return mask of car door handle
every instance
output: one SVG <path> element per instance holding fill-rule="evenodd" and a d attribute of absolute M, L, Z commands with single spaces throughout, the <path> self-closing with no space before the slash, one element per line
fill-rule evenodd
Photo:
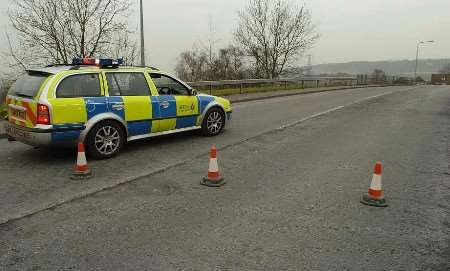
<path fill-rule="evenodd" d="M 116 110 L 123 110 L 124 108 L 124 103 L 116 103 L 111 106 L 111 107 Z"/>
<path fill-rule="evenodd" d="M 160 106 L 165 109 L 169 108 L 170 104 L 169 102 L 165 101 L 164 101 L 160 103 Z"/>

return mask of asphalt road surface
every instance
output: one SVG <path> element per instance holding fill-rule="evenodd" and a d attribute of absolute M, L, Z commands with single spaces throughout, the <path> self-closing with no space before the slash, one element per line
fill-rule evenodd
<path fill-rule="evenodd" d="M 450 270 L 450 177 L 448 170 L 450 111 L 450 86 L 421 86 L 360 89 L 281 98 L 235 104 L 233 123 L 224 134 L 214 138 L 204 138 L 193 132 L 130 144 L 123 154 L 111 160 L 90 162 L 96 177 L 88 182 L 76 182 L 69 179 L 75 156 L 74 150 L 44 151 L 0 139 L 0 270 Z M 383 183 L 389 207 L 380 209 L 363 205 L 358 201 L 370 184 L 373 165 L 378 160 L 384 162 Z M 209 189 L 198 184 L 206 173 L 208 162 L 207 151 L 212 144 L 218 145 L 220 168 L 228 183 L 223 189 Z"/>

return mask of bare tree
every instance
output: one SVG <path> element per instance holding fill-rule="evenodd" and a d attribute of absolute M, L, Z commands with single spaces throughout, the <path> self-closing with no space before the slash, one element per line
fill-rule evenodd
<path fill-rule="evenodd" d="M 231 45 L 226 48 L 219 49 L 218 52 L 210 52 L 215 56 L 212 59 L 212 63 L 210 63 L 209 50 L 202 50 L 195 47 L 192 51 L 187 51 L 180 54 L 176 68 L 176 72 L 179 77 L 184 80 L 189 81 L 216 80 L 236 79 L 240 79 L 244 78 L 246 73 L 244 60 L 244 52 L 235 46 Z"/>
<path fill-rule="evenodd" d="M 245 75 L 244 56 L 244 52 L 234 45 L 231 45 L 226 48 L 220 49 L 217 57 L 214 61 L 212 67 L 212 76 L 213 80 L 242 79 Z"/>
<path fill-rule="evenodd" d="M 253 60 L 255 67 L 255 75 L 270 78 L 277 78 L 290 63 L 297 59 L 297 57 L 310 48 L 318 38 L 311 20 L 311 15 L 309 11 L 304 5 L 299 7 L 295 5 L 287 0 L 250 0 L 249 4 L 245 10 L 239 13 L 240 20 L 239 25 L 235 33 L 235 38 L 245 51 L 248 56 Z"/>
<path fill-rule="evenodd" d="M 126 18 L 129 13 L 131 4 L 129 0 L 13 0 L 14 6 L 9 12 L 9 16 L 12 27 L 17 34 L 17 41 L 13 42 L 19 46 L 14 46 L 8 34 L 7 36 L 10 43 L 10 55 L 15 63 L 19 63 L 20 66 L 31 65 L 42 65 L 42 63 L 52 63 L 67 64 L 75 57 L 88 57 L 104 55 L 114 50 L 119 44 L 123 45 L 124 38 L 129 40 L 129 35 Z"/>
<path fill-rule="evenodd" d="M 117 35 L 113 38 L 110 52 L 106 54 L 113 58 L 123 58 L 124 65 L 133 66 L 135 65 L 138 59 L 140 52 L 138 48 L 137 40 L 132 37 L 134 33 L 129 31 L 122 31 L 117 33 Z"/>
<path fill-rule="evenodd" d="M 209 72 L 209 61 L 208 55 L 204 52 L 194 48 L 193 50 L 184 52 L 181 53 L 178 62 L 176 66 L 176 72 L 178 77 L 183 80 L 190 81 L 196 81 L 205 80 Z"/>

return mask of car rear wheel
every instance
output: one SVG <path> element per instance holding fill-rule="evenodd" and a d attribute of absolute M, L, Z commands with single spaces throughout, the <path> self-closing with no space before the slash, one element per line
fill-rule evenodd
<path fill-rule="evenodd" d="M 225 115 L 221 109 L 217 108 L 211 108 L 205 115 L 202 126 L 202 133 L 206 136 L 215 136 L 219 134 L 224 128 L 225 124 Z"/>
<path fill-rule="evenodd" d="M 110 158 L 116 155 L 120 152 L 123 147 L 125 143 L 125 134 L 121 126 L 117 123 L 113 121 L 104 121 L 94 126 L 94 128 L 90 131 L 86 140 L 87 150 L 88 154 L 93 157 L 99 159 L 105 159 Z"/>

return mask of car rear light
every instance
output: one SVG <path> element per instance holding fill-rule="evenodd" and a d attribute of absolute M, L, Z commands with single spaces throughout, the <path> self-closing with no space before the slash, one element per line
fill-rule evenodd
<path fill-rule="evenodd" d="M 37 124 L 48 125 L 50 125 L 50 117 L 49 110 L 48 106 L 40 104 L 38 104 L 37 107 Z"/>

